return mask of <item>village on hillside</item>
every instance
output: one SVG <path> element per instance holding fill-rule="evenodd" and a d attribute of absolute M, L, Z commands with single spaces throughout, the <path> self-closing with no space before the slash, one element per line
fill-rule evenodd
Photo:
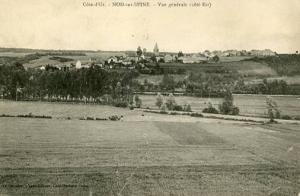
<path fill-rule="evenodd" d="M 228 50 L 224 51 L 218 50 L 211 51 L 207 50 L 197 53 L 184 53 L 180 50 L 178 53 L 166 52 L 160 52 L 157 42 L 152 51 L 148 52 L 146 48 L 142 48 L 139 46 L 136 51 L 127 51 L 120 55 L 113 55 L 105 59 L 101 58 L 96 58 L 94 57 L 87 60 L 83 60 L 79 59 L 75 61 L 70 61 L 63 64 L 48 64 L 37 67 L 42 70 L 51 69 L 67 70 L 72 69 L 77 69 L 88 68 L 92 66 L 98 66 L 104 69 L 139 69 L 145 72 L 158 63 L 165 63 L 192 64 L 211 63 L 215 63 L 219 62 L 220 58 L 233 57 L 240 57 L 245 59 L 247 58 L 260 57 L 275 56 L 278 54 L 270 49 L 260 50 L 253 50 L 249 51 L 243 50 Z"/>

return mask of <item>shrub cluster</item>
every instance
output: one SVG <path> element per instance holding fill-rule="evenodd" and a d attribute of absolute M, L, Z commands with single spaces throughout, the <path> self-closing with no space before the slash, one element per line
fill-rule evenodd
<path fill-rule="evenodd" d="M 219 114 L 219 112 L 216 108 L 215 109 L 209 101 L 208 107 L 203 109 L 203 111 L 201 112 L 206 113 Z"/>
<path fill-rule="evenodd" d="M 180 111 L 191 112 L 192 110 L 190 104 L 186 104 L 183 106 L 179 105 L 176 103 L 174 95 L 171 92 L 165 102 L 164 104 L 164 100 L 163 97 L 159 92 L 156 99 L 156 101 L 155 105 L 162 111 L 166 111 L 167 109 L 171 111 Z"/>
<path fill-rule="evenodd" d="M 195 117 L 205 117 L 200 113 L 196 113 L 198 112 L 194 113 L 191 113 L 190 116 Z"/>
<path fill-rule="evenodd" d="M 117 121 L 122 120 L 120 119 L 124 116 L 113 115 L 109 117 L 109 120 L 113 121 Z"/>
<path fill-rule="evenodd" d="M 221 105 L 219 105 L 219 109 L 221 114 L 230 115 L 238 115 L 239 113 L 239 108 L 233 105 L 233 97 L 231 92 L 228 88 L 225 93 L 225 96 L 223 101 Z"/>
<path fill-rule="evenodd" d="M 39 115 L 34 115 L 31 113 L 27 114 L 23 114 L 15 115 L 2 114 L 0 117 L 14 117 L 29 118 L 42 118 L 51 119 L 52 117 L 53 116 Z"/>

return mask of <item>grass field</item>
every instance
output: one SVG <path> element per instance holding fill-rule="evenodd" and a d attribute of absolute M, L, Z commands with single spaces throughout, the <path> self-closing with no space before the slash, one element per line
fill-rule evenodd
<path fill-rule="evenodd" d="M 263 77 L 261 76 L 268 77 L 277 76 L 277 75 L 276 71 L 271 68 L 266 64 L 258 62 L 250 61 L 233 61 L 231 62 L 207 63 L 190 64 L 174 63 L 165 63 L 160 65 L 161 67 L 170 69 L 179 68 L 185 69 L 191 71 L 216 71 L 216 70 L 225 68 L 227 69 L 236 71 L 246 77 L 256 76 L 259 77 Z"/>
<path fill-rule="evenodd" d="M 267 112 L 266 103 L 266 95 L 234 95 L 234 104 L 239 107 L 241 115 L 258 116 L 266 116 Z M 300 117 L 300 96 L 272 96 L 277 103 L 280 110 L 283 115 L 287 115 Z M 197 111 L 202 111 L 207 106 L 210 101 L 218 110 L 218 105 L 222 102 L 222 98 L 202 98 L 182 96 L 178 96 L 174 98 L 178 105 L 191 104 L 192 110 Z M 143 102 L 143 107 L 150 107 L 151 109 L 158 108 L 155 106 L 156 96 L 148 95 L 139 95 Z M 164 98 L 167 99 L 167 97 Z"/>
<path fill-rule="evenodd" d="M 0 57 L 23 57 L 27 55 L 31 54 L 33 53 L 18 52 L 0 52 Z"/>
<path fill-rule="evenodd" d="M 4 101 L 0 101 L 0 114 L 6 114 L 15 115 L 22 114 L 24 115 L 30 113 L 37 115 L 48 115 L 59 118 L 69 117 L 72 118 L 77 118 L 90 116 L 101 118 L 116 114 L 117 115 L 129 116 L 133 115 L 131 111 L 127 109 L 118 108 L 107 106 L 98 106 L 86 104 L 65 104 L 41 102 L 22 102 Z M 266 95 L 234 95 L 234 104 L 240 108 L 240 115 L 253 116 L 267 116 L 266 99 Z M 295 117 L 300 117 L 300 96 L 272 96 L 277 103 L 282 115 L 287 115 Z M 180 105 L 190 104 L 193 111 L 201 112 L 206 106 L 207 108 L 210 101 L 218 110 L 218 105 L 222 102 L 222 98 L 204 98 L 181 96 L 176 96 L 175 99 L 176 103 Z M 156 100 L 156 96 L 152 95 L 138 95 L 142 100 L 142 108 L 158 109 L 155 105 Z M 167 97 L 163 98 L 167 100 Z"/>
<path fill-rule="evenodd" d="M 214 72 L 218 70 L 226 68 L 227 69 L 236 71 L 246 77 L 259 77 L 257 78 L 266 77 L 276 77 L 277 73 L 265 63 L 258 62 L 247 60 L 249 61 L 241 61 L 250 57 L 223 57 L 219 63 L 197 63 L 193 64 L 171 63 L 162 63 L 159 65 L 163 68 L 175 69 L 179 68 L 184 69 L 190 71 L 203 71 Z M 80 60 L 82 63 L 87 62 L 92 59 L 98 61 L 103 62 L 112 56 L 124 56 L 126 52 L 85 52 L 86 56 L 78 56 L 74 55 L 70 56 L 65 56 L 53 55 L 57 57 L 69 58 L 74 60 L 63 63 L 56 60 L 49 59 L 53 56 L 43 56 L 38 59 L 36 59 L 24 64 L 25 67 L 35 68 L 36 67 L 44 66 L 48 64 L 53 65 L 64 65 L 68 64 L 73 63 L 75 64 L 77 60 Z M 24 57 L 27 53 L 2 52 L 0 52 L 0 56 L 19 57 Z M 150 81 L 154 78 L 149 75 L 149 79 Z M 183 74 L 180 78 L 185 77 Z M 158 80 L 153 80 L 156 82 Z"/>
<path fill-rule="evenodd" d="M 202 195 L 215 196 L 234 195 L 238 196 L 255 195 L 297 195 L 300 190 L 300 142 L 300 130 L 298 125 L 288 124 L 267 125 L 236 123 L 231 123 L 196 121 L 183 121 L 184 117 L 176 116 L 159 118 L 155 121 L 143 120 L 140 111 L 133 111 L 118 109 L 120 114 L 125 114 L 124 121 L 113 122 L 109 121 L 96 121 L 64 120 L 63 117 L 83 115 L 79 110 L 90 115 L 102 115 L 101 110 L 107 115 L 118 112 L 114 108 L 99 106 L 88 107 L 81 105 L 75 106 L 68 104 L 35 104 L 24 108 L 24 103 L 15 103 L 14 107 L 10 107 L 10 112 L 41 112 L 46 115 L 53 115 L 59 118 L 50 119 L 0 118 L 0 195 L 150 195 Z M 9 111 L 3 107 L 8 103 L 0 106 L 0 113 Z"/>
<path fill-rule="evenodd" d="M 148 82 L 153 84 L 158 85 L 162 82 L 163 76 L 164 75 L 152 75 L 140 74 L 137 79 L 140 83 L 144 83 L 144 82 L 146 78 Z M 170 74 L 172 77 L 173 75 L 174 81 L 179 82 L 177 81 L 182 81 L 189 76 L 182 74 L 178 75 L 180 74 Z"/>
<path fill-rule="evenodd" d="M 218 57 L 220 58 L 220 62 L 229 62 L 242 61 L 246 59 L 254 58 L 251 56 L 232 56 L 230 57 Z"/>
<path fill-rule="evenodd" d="M 0 114 L 20 115 L 18 114 L 24 115 L 30 113 L 37 115 L 46 115 L 51 116 L 55 118 L 63 119 L 69 117 L 78 119 L 82 117 L 88 117 L 86 116 L 102 118 L 108 117 L 111 115 L 123 115 L 130 116 L 132 112 L 128 109 L 105 106 L 101 106 L 86 104 L 70 104 L 58 103 L 36 102 L 22 102 L 4 101 L 0 101 Z"/>
<path fill-rule="evenodd" d="M 122 56 L 126 54 L 123 52 L 85 52 L 86 56 L 77 55 L 79 56 L 74 55 L 70 56 L 62 55 L 64 56 L 54 55 L 50 55 L 42 56 L 38 59 L 36 59 L 24 64 L 25 67 L 35 68 L 36 67 L 44 66 L 48 64 L 53 65 L 66 65 L 71 63 L 75 64 L 77 60 L 80 60 L 83 64 L 83 62 L 87 62 L 91 59 L 104 62 L 107 59 L 112 56 Z M 30 54 L 34 54 L 35 53 L 15 52 L 0 52 L 0 57 L 25 57 L 25 56 Z M 74 60 L 72 61 L 63 63 L 56 60 L 52 60 L 48 58 L 55 57 L 69 58 Z M 43 54 L 43 51 L 39 53 Z"/>
<path fill-rule="evenodd" d="M 285 76 L 281 77 L 270 77 L 267 79 L 268 81 L 277 80 L 283 80 L 287 82 L 287 84 L 293 85 L 295 84 L 300 85 L 300 76 Z M 246 82 L 255 83 L 260 83 L 264 80 L 262 79 L 248 79 L 250 80 Z"/>

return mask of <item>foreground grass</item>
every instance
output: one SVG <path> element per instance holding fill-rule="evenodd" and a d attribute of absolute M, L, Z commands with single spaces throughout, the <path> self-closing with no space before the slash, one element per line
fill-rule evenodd
<path fill-rule="evenodd" d="M 10 195 L 210 195 L 296 195 L 299 190 L 300 138 L 298 125 L 270 125 L 234 124 L 195 122 L 142 121 L 136 122 L 87 121 L 54 119 L 6 118 L 0 118 L 0 193 Z"/>

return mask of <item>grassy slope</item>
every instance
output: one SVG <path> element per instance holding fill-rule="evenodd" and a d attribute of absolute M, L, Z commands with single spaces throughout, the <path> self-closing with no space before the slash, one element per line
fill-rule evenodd
<path fill-rule="evenodd" d="M 0 193 L 11 195 L 23 194 L 28 195 L 119 195 L 206 195 L 210 196 L 223 195 L 268 195 L 274 191 L 274 195 L 295 195 L 299 189 L 299 147 L 299 128 L 295 125 L 274 125 L 275 127 L 251 125 L 165 122 L 97 122 L 73 120 L 69 121 L 61 120 L 7 119 L 1 118 L 0 122 L 1 144 L 0 169 Z M 294 150 L 288 151 L 292 145 Z"/>
<path fill-rule="evenodd" d="M 96 59 L 99 61 L 103 61 L 110 57 L 111 56 L 118 56 L 126 54 L 122 52 L 85 52 L 86 56 L 77 55 L 79 56 L 74 55 L 70 56 L 65 55 L 61 56 L 56 54 L 54 55 L 41 56 L 36 59 L 32 60 L 23 64 L 25 65 L 23 66 L 33 68 L 48 64 L 55 65 L 65 64 L 76 63 L 77 59 L 84 63 L 84 62 L 88 62 L 91 59 Z M 17 58 L 15 57 L 21 58 L 27 55 L 32 54 L 36 54 L 34 53 L 29 53 L 9 52 L 0 52 L 0 58 L 2 58 L 4 62 L 6 57 Z M 58 60 L 54 60 L 48 59 L 52 57 L 56 57 L 69 58 L 74 60 L 72 61 L 64 63 L 63 63 Z M 41 55 L 42 54 L 47 51 L 41 51 Z"/>
<path fill-rule="evenodd" d="M 240 115 L 261 116 L 266 116 L 267 112 L 266 103 L 266 95 L 234 95 L 234 104 L 238 106 L 240 110 Z M 277 103 L 282 115 L 299 116 L 300 112 L 299 100 L 299 96 L 274 96 L 273 98 Z M 175 97 L 176 103 L 180 105 L 191 104 L 192 110 L 201 112 L 206 106 L 207 108 L 210 101 L 214 107 L 218 108 L 218 106 L 223 100 L 219 98 L 202 98 L 182 96 L 177 96 L 179 97 Z M 157 109 L 157 106 L 155 106 L 156 96 L 146 95 L 139 95 L 143 103 L 143 107 L 148 107 Z M 167 99 L 167 97 L 164 98 Z"/>
<path fill-rule="evenodd" d="M 161 67 L 166 68 L 179 68 L 186 69 L 190 71 L 214 71 L 222 69 L 227 69 L 236 71 L 243 75 L 248 76 L 246 77 L 255 76 L 277 76 L 277 73 L 267 65 L 268 64 L 258 62 L 250 61 L 235 61 L 233 62 L 226 62 L 214 63 L 194 64 L 189 64 L 171 63 L 167 63 L 161 64 Z"/>

